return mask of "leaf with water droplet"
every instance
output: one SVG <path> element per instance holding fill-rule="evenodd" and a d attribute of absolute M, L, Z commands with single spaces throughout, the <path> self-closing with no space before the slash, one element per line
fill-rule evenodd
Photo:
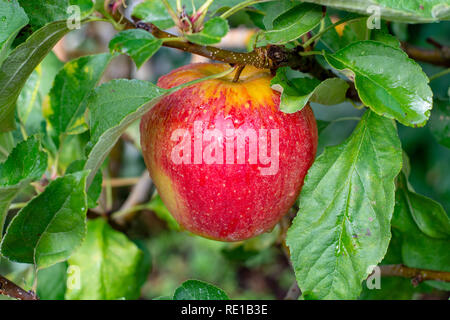
<path fill-rule="evenodd" d="M 51 182 L 44 191 L 27 203 L 25 207 L 21 209 L 11 222 L 2 241 L 0 250 L 2 255 L 12 261 L 26 263 L 35 264 L 37 268 L 44 268 L 67 259 L 76 248 L 80 246 L 86 231 L 85 219 L 86 215 L 86 191 L 85 193 L 87 170 L 73 174 L 68 174 Z"/>
<path fill-rule="evenodd" d="M 379 263 L 385 254 L 390 240 L 390 222 L 394 206 L 395 178 L 402 167 L 402 154 L 400 142 L 393 121 L 379 116 L 368 109 L 350 137 L 343 143 L 337 146 L 327 148 L 316 160 L 307 174 L 300 197 L 299 212 L 287 234 L 287 244 L 290 250 L 292 263 L 300 289 L 306 294 L 321 299 L 355 299 L 361 291 L 361 283 L 368 275 L 368 267 Z M 371 229 L 371 236 L 367 235 L 367 229 Z"/>
<path fill-rule="evenodd" d="M 325 58 L 331 66 L 339 70 L 350 70 L 354 75 L 355 86 L 362 102 L 378 114 L 391 119 L 395 119 L 406 126 L 423 126 L 428 120 L 432 106 L 432 92 L 428 84 L 429 80 L 417 63 L 408 57 L 406 53 L 399 49 L 377 41 L 357 41 L 332 54 L 325 53 Z"/>

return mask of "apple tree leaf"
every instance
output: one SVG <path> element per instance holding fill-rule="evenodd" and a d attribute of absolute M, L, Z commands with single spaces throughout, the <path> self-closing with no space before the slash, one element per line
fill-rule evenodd
<path fill-rule="evenodd" d="M 373 8 L 379 8 L 381 17 L 387 20 L 411 23 L 423 23 L 436 22 L 440 20 L 450 20 L 450 4 L 445 0 L 429 0 L 425 1 L 417 0 L 400 1 L 390 0 L 370 0 L 366 1 L 358 0 L 307 0 L 304 2 L 308 2 L 336 8 L 347 11 L 356 12 L 367 15 L 370 15 L 374 13 Z M 373 11 L 369 11 L 371 7 Z"/>
<path fill-rule="evenodd" d="M 103 179 L 102 172 L 100 169 L 95 176 L 91 184 L 87 190 L 87 200 L 88 208 L 94 208 L 98 206 L 97 202 L 100 196 L 102 189 L 102 185 Z M 73 173 L 77 172 L 82 171 L 86 160 L 75 160 L 66 168 L 65 174 Z"/>
<path fill-rule="evenodd" d="M 36 293 L 40 300 L 64 300 L 65 295 L 68 271 L 67 268 L 67 262 L 63 261 L 47 268 L 39 270 L 37 276 L 37 289 Z"/>
<path fill-rule="evenodd" d="M 27 203 L 12 220 L 1 243 L 1 254 L 12 261 L 24 263 L 35 264 L 37 268 L 44 268 L 67 259 L 76 248 L 80 246 L 84 238 L 86 230 L 85 218 L 87 209 L 85 188 L 87 172 L 83 171 L 63 176 L 52 181 L 44 191 Z"/>
<path fill-rule="evenodd" d="M 283 44 L 297 39 L 304 34 L 316 27 L 320 22 L 323 16 L 321 7 L 316 5 L 303 3 L 288 10 L 276 18 L 273 22 L 273 28 L 264 33 L 265 38 L 269 43 L 276 44 Z"/>
<path fill-rule="evenodd" d="M 103 300 L 126 299 L 135 299 L 139 298 L 140 292 L 140 288 L 145 281 L 146 277 L 142 277 L 140 273 L 148 274 L 150 268 L 142 268 L 144 261 L 144 254 L 138 247 L 123 234 L 111 228 L 105 220 L 100 218 L 93 220 L 89 220 L 87 224 L 87 235 L 83 245 L 68 259 L 69 267 L 78 270 L 80 282 L 78 286 L 73 286 L 66 291 L 66 299 L 71 300 Z"/>
<path fill-rule="evenodd" d="M 341 49 L 333 54 L 325 53 L 325 57 L 329 64 L 336 69 L 340 70 L 355 82 L 355 86 L 362 102 L 378 114 L 398 121 L 407 126 L 423 126 L 429 118 L 432 105 L 432 92 L 428 84 L 429 80 L 417 63 L 408 57 L 406 53 L 399 49 L 379 42 L 369 40 L 355 42 Z"/>
<path fill-rule="evenodd" d="M 11 132 L 7 132 L 3 133 L 0 133 L 0 162 L 4 162 L 7 158 L 14 146 L 14 138 Z"/>
<path fill-rule="evenodd" d="M 256 3 L 252 6 L 258 11 L 265 15 L 263 16 L 262 22 L 264 26 L 263 30 L 271 30 L 273 27 L 273 21 L 279 16 L 290 9 L 297 5 L 301 3 L 300 1 L 282 0 L 275 0 L 273 1 L 267 1 Z"/>
<path fill-rule="evenodd" d="M 14 116 L 16 101 L 26 81 L 32 72 L 62 37 L 70 31 L 67 27 L 66 21 L 59 21 L 48 24 L 35 32 L 22 44 L 15 48 L 0 67 L 0 132 L 12 131 L 15 127 Z"/>
<path fill-rule="evenodd" d="M 88 16 L 93 12 L 95 8 L 94 3 L 96 1 L 88 0 L 69 0 L 69 5 L 72 6 L 78 6 L 80 10 L 81 16 L 82 19 Z M 74 13 L 72 10 L 72 12 L 67 9 L 66 8 L 66 12 L 70 14 L 70 13 Z"/>
<path fill-rule="evenodd" d="M 150 33 L 141 29 L 133 29 L 122 31 L 115 35 L 109 44 L 109 49 L 113 52 L 118 52 L 128 54 L 136 64 L 137 68 L 139 68 L 149 59 L 155 54 L 162 45 L 163 41 L 155 37 Z"/>
<path fill-rule="evenodd" d="M 185 282 L 178 288 L 176 290 L 173 297 L 173 300 L 229 300 L 227 294 L 222 290 L 212 285 L 202 281 L 194 280 L 189 280 Z"/>
<path fill-rule="evenodd" d="M 69 0 L 44 0 L 46 1 L 38 0 L 18 0 L 20 4 L 23 8 L 30 19 L 30 24 L 35 31 L 50 22 L 66 20 L 68 16 L 67 11 L 69 5 Z"/>
<path fill-rule="evenodd" d="M 186 35 L 186 38 L 191 42 L 202 45 L 210 45 L 219 43 L 224 36 L 228 33 L 229 29 L 228 23 L 225 19 L 218 17 L 214 17 L 206 22 L 203 29 L 200 32 Z"/>
<path fill-rule="evenodd" d="M 40 64 L 31 74 L 27 80 L 17 100 L 17 117 L 28 135 L 40 133 L 42 124 L 45 120 L 42 113 L 42 96 L 40 92 L 40 85 L 43 77 L 43 73 Z"/>
<path fill-rule="evenodd" d="M 84 56 L 66 63 L 55 77 L 54 84 L 50 92 L 50 106 L 46 114 L 46 116 L 54 132 L 56 146 L 58 147 L 62 138 L 69 134 L 78 133 L 87 130 L 87 126 L 84 120 L 84 113 L 86 109 L 86 101 L 92 89 L 96 86 L 113 56 L 107 53 L 89 56 Z"/>
<path fill-rule="evenodd" d="M 293 113 L 303 109 L 307 102 L 310 101 L 326 105 L 333 105 L 345 101 L 345 94 L 349 86 L 345 80 L 338 78 L 330 78 L 321 82 L 317 79 L 304 77 L 300 78 L 288 78 L 286 74 L 287 67 L 282 67 L 277 70 L 277 74 L 271 81 L 271 88 L 281 93 L 280 110 L 286 113 Z"/>
<path fill-rule="evenodd" d="M 450 272 L 450 254 L 448 249 L 450 246 L 450 219 L 440 204 L 431 199 L 416 193 L 412 190 L 407 181 L 406 175 L 402 172 L 399 176 L 397 182 L 396 201 L 392 224 L 393 235 L 400 244 L 401 262 L 409 267 L 426 269 Z M 448 283 L 435 283 L 427 280 L 427 284 L 439 288 L 446 286 L 445 290 L 450 290 Z"/>
<path fill-rule="evenodd" d="M 28 24 L 29 19 L 22 7 L 18 4 L 17 0 L 0 0 L 0 66 L 1 66 L 8 53 L 8 52 L 13 41 L 19 32 L 24 26 Z"/>
<path fill-rule="evenodd" d="M 40 179 L 46 170 L 47 166 L 48 157 L 46 153 L 40 150 L 40 142 L 33 135 L 25 141 L 20 142 L 16 146 L 10 153 L 4 163 L 0 163 L 0 235 L 2 232 L 6 214 L 12 201 L 24 187 L 28 185 L 29 183 Z"/>
<path fill-rule="evenodd" d="M 434 108 L 430 120 L 430 126 L 431 132 L 438 142 L 445 147 L 450 148 L 450 100 L 447 98 L 446 100 L 436 99 L 434 101 Z"/>
<path fill-rule="evenodd" d="M 381 117 L 368 110 L 364 115 L 350 137 L 342 144 L 327 148 L 316 160 L 308 172 L 300 197 L 299 211 L 287 235 L 287 243 L 290 249 L 292 262 L 298 284 L 306 298 L 325 299 L 355 299 L 361 291 L 361 282 L 372 272 L 372 268 L 380 262 L 386 253 L 391 236 L 390 229 L 390 222 L 394 208 L 394 180 L 402 167 L 402 151 L 395 124 L 392 120 Z"/>

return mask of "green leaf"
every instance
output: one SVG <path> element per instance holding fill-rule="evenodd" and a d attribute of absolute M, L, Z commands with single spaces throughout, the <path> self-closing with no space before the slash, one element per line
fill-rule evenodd
<path fill-rule="evenodd" d="M 11 152 L 4 163 L 0 163 L 0 234 L 2 234 L 6 214 L 12 201 L 18 194 L 21 190 L 31 182 L 40 179 L 44 173 L 47 167 L 47 154 L 40 150 L 40 142 L 33 136 L 24 141 L 20 142 Z"/>
<path fill-rule="evenodd" d="M 219 43 L 224 36 L 228 33 L 229 29 L 228 23 L 225 19 L 218 17 L 214 17 L 206 22 L 203 29 L 200 32 L 192 34 L 187 34 L 186 38 L 191 42 L 202 45 L 210 45 Z"/>
<path fill-rule="evenodd" d="M 371 268 L 381 261 L 387 250 L 390 239 L 390 222 L 394 207 L 394 179 L 400 170 L 402 163 L 402 151 L 394 122 L 367 110 L 351 136 L 342 144 L 326 149 L 317 159 L 307 174 L 300 198 L 299 211 L 287 235 L 287 243 L 290 249 L 292 262 L 299 286 L 306 297 L 320 299 L 355 299 L 361 291 L 361 282 L 372 272 Z"/>
<path fill-rule="evenodd" d="M 113 39 L 109 42 L 109 49 L 113 52 L 120 52 L 129 55 L 133 60 L 136 64 L 137 68 L 139 68 L 159 50 L 163 43 L 163 41 L 154 37 L 153 35 L 146 31 L 141 29 L 134 29 L 122 31 L 115 35 Z"/>
<path fill-rule="evenodd" d="M 56 147 L 60 145 L 60 139 L 64 139 L 65 135 L 76 133 L 75 134 L 88 130 L 84 120 L 84 113 L 86 109 L 86 101 L 92 89 L 96 86 L 113 56 L 109 54 L 97 54 L 99 55 L 86 56 L 67 62 L 55 77 L 54 84 L 50 92 L 50 107 L 46 116 L 54 131 Z"/>
<path fill-rule="evenodd" d="M 450 256 L 448 248 L 450 247 L 450 223 L 449 218 L 440 205 L 433 200 L 417 194 L 412 191 L 408 185 L 405 175 L 403 173 L 399 175 L 395 209 L 392 221 L 393 230 L 400 237 L 402 262 L 409 267 L 428 269 L 442 271 L 450 271 Z"/>
<path fill-rule="evenodd" d="M 208 15 L 211 16 L 218 15 L 223 13 L 227 10 L 241 3 L 243 1 L 241 0 L 213 0 L 211 4 L 208 9 Z M 263 0 L 266 1 L 280 1 L 278 0 Z M 246 8 L 242 9 L 243 10 L 249 9 L 248 5 Z M 200 3 L 202 4 L 205 2 L 204 0 Z"/>
<path fill-rule="evenodd" d="M 13 41 L 19 32 L 24 26 L 28 24 L 28 18 L 24 10 L 20 6 L 16 0 L 0 0 L 0 67 L 6 57 Z"/>
<path fill-rule="evenodd" d="M 173 297 L 173 300 L 230 300 L 224 291 L 216 287 L 205 282 L 200 281 L 196 280 L 189 280 L 185 282 L 178 288 L 176 290 Z"/>
<path fill-rule="evenodd" d="M 266 39 L 269 43 L 276 44 L 283 44 L 297 39 L 301 36 L 317 26 L 322 18 L 322 10 L 320 6 L 309 4 L 300 4 L 279 15 L 273 22 L 273 28 L 264 33 Z"/>
<path fill-rule="evenodd" d="M 163 29 L 167 29 L 173 27 L 174 23 L 167 11 L 165 7 L 163 2 L 159 0 L 147 0 L 135 6 L 133 10 L 133 16 L 144 22 L 149 22 L 155 24 L 158 28 Z M 187 4 L 191 3 L 188 0 Z"/>
<path fill-rule="evenodd" d="M 333 54 L 325 53 L 325 58 L 332 67 L 343 71 L 349 78 L 353 79 L 361 101 L 375 112 L 388 118 L 397 120 L 406 126 L 423 126 L 429 117 L 432 106 L 432 92 L 428 84 L 429 80 L 417 63 L 411 59 L 401 50 L 380 42 L 370 41 L 359 41 L 351 44 Z"/>
<path fill-rule="evenodd" d="M 19 143 L 13 150 L 4 163 L 0 165 L 0 186 L 13 186 L 18 184 L 25 179 L 35 180 L 41 178 L 47 166 L 47 157 L 46 153 L 40 150 L 40 142 L 33 136 L 28 139 Z"/>
<path fill-rule="evenodd" d="M 38 268 L 44 268 L 67 259 L 77 247 L 79 247 L 85 235 L 85 220 L 87 208 L 85 188 L 87 171 L 67 175 L 52 181 L 43 192 L 34 198 L 23 207 L 10 223 L 1 245 L 1 252 L 8 260 L 24 263 L 33 263 Z"/>
<path fill-rule="evenodd" d="M 143 284 L 144 277 L 140 276 L 140 272 L 148 272 L 148 269 L 144 270 L 140 267 L 144 261 L 144 257 L 141 250 L 123 234 L 111 228 L 104 219 L 102 219 L 88 220 L 87 226 L 88 232 L 82 247 L 73 254 L 68 261 L 70 267 L 77 269 L 79 273 L 80 285 L 69 288 L 66 293 L 66 299 L 79 300 L 90 300 L 137 299 L 140 295 L 140 288 Z"/>
<path fill-rule="evenodd" d="M 69 0 L 70 5 L 74 6 L 78 6 L 80 9 L 81 14 L 81 18 L 84 18 L 90 15 L 94 10 L 94 2 L 96 1 L 88 0 Z"/>
<path fill-rule="evenodd" d="M 258 3 L 254 4 L 255 8 L 260 11 L 264 14 L 263 22 L 265 27 L 264 29 L 269 30 L 273 28 L 273 21 L 279 16 L 283 13 L 287 11 L 297 5 L 301 3 L 300 1 L 282 0 L 274 0 L 276 1 L 271 1 Z"/>
<path fill-rule="evenodd" d="M 52 266 L 38 271 L 37 290 L 37 294 L 40 300 L 64 300 L 65 293 L 66 289 L 67 273 L 67 262 L 61 262 Z"/>
<path fill-rule="evenodd" d="M 162 97 L 168 94 L 169 90 L 162 89 L 147 81 L 119 79 L 121 80 L 113 80 L 102 85 L 95 89 L 90 96 L 88 103 L 88 108 L 90 112 L 90 121 L 91 139 L 88 144 L 89 152 L 88 158 L 85 165 L 85 169 L 91 170 L 88 180 L 88 186 L 90 185 L 94 176 L 106 158 L 107 155 L 121 135 L 129 125 L 149 111 Z"/>
<path fill-rule="evenodd" d="M 429 198 L 414 192 L 414 191 L 407 181 L 409 173 L 409 167 L 402 169 L 402 172 L 397 179 L 396 208 L 396 213 L 399 209 L 402 212 L 397 215 L 404 215 L 409 217 L 404 217 L 401 222 L 397 217 L 392 221 L 397 223 L 396 227 L 403 231 L 410 229 L 419 229 L 421 233 L 431 238 L 442 239 L 446 239 L 450 240 L 450 219 L 441 205 L 437 202 Z M 408 157 L 405 154 L 403 159 L 409 161 Z"/>
<path fill-rule="evenodd" d="M 342 47 L 342 39 L 335 28 L 333 27 L 326 32 L 319 38 L 319 42 L 323 44 L 326 48 L 334 52 L 338 50 Z M 327 13 L 324 19 L 324 28 L 328 27 L 333 24 L 328 13 Z"/>
<path fill-rule="evenodd" d="M 446 100 L 434 99 L 434 108 L 430 120 L 430 129 L 433 135 L 440 144 L 450 149 L 450 100 L 447 98 Z"/>
<path fill-rule="evenodd" d="M 42 123 L 45 122 L 42 112 L 42 97 L 39 90 L 43 75 L 42 69 L 39 65 L 32 73 L 26 82 L 17 100 L 17 115 L 20 122 L 28 135 L 36 134 L 40 132 Z"/>
<path fill-rule="evenodd" d="M 44 0 L 46 1 L 38 0 L 19 0 L 20 5 L 21 5 L 29 17 L 30 19 L 30 23 L 33 29 L 36 30 L 42 27 L 48 23 L 61 20 L 66 20 L 68 16 L 67 12 L 67 8 L 69 5 L 69 0 Z"/>
<path fill-rule="evenodd" d="M 368 12 L 369 5 L 379 7 L 382 18 L 387 20 L 414 23 L 421 23 L 436 22 L 440 20 L 450 20 L 450 6 L 447 0 L 426 0 L 428 1 L 416 0 L 401 1 L 393 0 L 372 0 L 368 1 L 354 0 L 307 0 L 304 2 L 308 2 L 329 6 L 347 11 L 356 12 L 367 15 L 373 14 L 373 12 Z"/>
<path fill-rule="evenodd" d="M 341 39 L 341 47 L 345 47 L 351 43 L 363 40 L 369 40 L 371 29 L 367 29 L 367 17 L 362 19 L 353 20 L 347 22 L 344 26 Z"/>
<path fill-rule="evenodd" d="M 414 295 L 423 292 L 427 285 L 422 284 L 417 288 L 412 285 L 410 279 L 401 278 L 397 277 L 380 277 L 380 289 L 368 289 L 365 284 L 361 295 L 358 299 L 365 300 L 414 300 Z"/>
<path fill-rule="evenodd" d="M 13 148 L 14 146 L 14 138 L 11 132 L 7 132 L 3 133 L 0 133 L 0 162 L 2 162 L 6 160 L 9 154 Z"/>
<path fill-rule="evenodd" d="M 70 31 L 67 27 L 66 21 L 61 21 L 48 24 L 34 33 L 23 43 L 14 49 L 1 66 L 0 71 L 0 132 L 10 131 L 15 128 L 14 115 L 16 101 L 26 81 L 30 75 L 37 66 L 51 50 L 56 43 L 67 33 Z"/>
<path fill-rule="evenodd" d="M 407 178 L 403 172 L 398 179 L 397 202 L 396 212 L 399 210 L 398 214 L 392 222 L 396 222 L 395 227 L 404 232 L 408 230 L 417 228 L 423 234 L 431 238 L 442 239 L 446 239 L 450 240 L 450 219 L 441 205 L 435 201 L 427 197 L 415 193 L 407 183 Z M 403 214 L 404 217 L 400 219 Z"/>
<path fill-rule="evenodd" d="M 97 202 L 100 196 L 102 189 L 102 184 L 103 178 L 102 173 L 99 169 L 87 191 L 87 200 L 88 208 L 94 208 L 98 206 Z M 86 160 L 76 160 L 71 163 L 66 169 L 65 174 L 74 173 L 80 171 L 82 171 Z"/>
<path fill-rule="evenodd" d="M 61 62 L 52 50 L 43 60 L 40 65 L 43 72 L 43 76 L 41 80 L 41 83 L 39 87 L 42 98 L 48 95 L 53 85 L 55 77 L 60 70 L 64 65 L 62 61 Z"/>
<path fill-rule="evenodd" d="M 331 122 L 320 120 L 316 120 L 318 133 L 319 136 L 322 132 L 324 130 L 329 126 Z"/>
<path fill-rule="evenodd" d="M 137 80 L 114 80 L 106 83 L 95 89 L 90 96 L 88 104 L 88 108 L 91 114 L 90 124 L 91 134 L 91 139 L 88 145 L 89 154 L 84 169 L 91 171 L 86 183 L 89 187 L 94 177 L 107 155 L 126 128 L 145 114 L 157 103 L 164 97 L 178 90 L 202 81 L 221 77 L 232 72 L 232 67 L 224 72 L 186 83 L 168 90 L 160 88 L 149 82 Z"/>
<path fill-rule="evenodd" d="M 341 103 L 345 101 L 346 97 L 346 93 L 349 87 L 348 83 L 344 80 L 340 78 L 330 78 L 323 81 L 316 87 L 314 89 L 310 99 L 313 102 L 318 103 L 324 105 L 333 105 Z"/>
<path fill-rule="evenodd" d="M 400 42 L 393 36 L 389 34 L 389 30 L 385 21 L 380 21 L 380 29 L 368 29 L 367 24 L 368 19 L 362 17 L 359 19 L 351 20 L 346 23 L 343 32 L 340 42 L 341 44 L 341 48 L 346 46 L 351 43 L 363 40 L 372 40 L 384 43 L 391 46 L 398 48 L 400 47 Z M 348 14 L 355 16 L 355 18 L 359 16 L 355 14 Z"/>
<path fill-rule="evenodd" d="M 286 113 L 293 113 L 302 109 L 306 104 L 310 100 L 317 103 L 328 105 L 333 105 L 345 101 L 345 94 L 349 86 L 345 80 L 338 78 L 333 78 L 327 79 L 321 82 L 319 80 L 312 78 L 305 78 L 307 77 L 289 79 L 286 74 L 288 67 L 282 67 L 277 70 L 277 74 L 271 81 L 271 88 L 281 93 L 280 110 Z"/>
<path fill-rule="evenodd" d="M 396 48 L 400 48 L 400 41 L 394 36 L 386 32 L 381 31 L 383 30 L 374 29 L 371 33 L 371 39 L 375 41 L 381 42 Z"/>

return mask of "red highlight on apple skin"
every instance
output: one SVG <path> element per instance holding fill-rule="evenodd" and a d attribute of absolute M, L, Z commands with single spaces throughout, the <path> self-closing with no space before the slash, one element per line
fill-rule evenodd
<path fill-rule="evenodd" d="M 141 144 L 146 165 L 161 197 L 169 210 L 182 227 L 193 233 L 212 239 L 224 241 L 238 241 L 247 239 L 271 230 L 280 219 L 291 208 L 299 194 L 307 171 L 314 161 L 317 145 L 317 130 L 314 115 L 309 106 L 294 114 L 286 114 L 279 110 L 280 94 L 270 88 L 271 75 L 268 71 L 246 66 L 237 83 L 232 82 L 234 73 L 220 79 L 208 80 L 178 91 L 163 99 L 141 119 Z M 168 88 L 226 70 L 229 66 L 225 64 L 203 63 L 189 65 L 175 70 L 159 79 L 158 86 Z M 265 150 L 260 153 L 261 144 L 252 149 L 250 138 L 244 136 L 246 143 L 244 160 L 236 158 L 240 152 L 233 152 L 234 159 L 230 159 L 230 139 L 209 137 L 201 140 L 201 149 L 198 145 L 199 122 L 203 136 L 212 130 L 220 132 L 226 137 L 227 130 L 235 133 L 234 144 L 238 146 L 239 134 L 253 132 L 267 134 Z M 182 136 L 175 137 L 174 132 L 187 132 L 190 141 L 181 149 Z M 194 161 L 195 151 L 200 149 L 203 153 L 203 160 L 209 155 L 214 161 Z M 268 169 L 272 164 L 268 160 L 277 161 L 277 170 L 261 175 L 261 170 Z M 218 161 L 216 150 L 222 150 L 223 161 Z M 173 161 L 174 149 L 180 153 L 177 161 Z M 251 157 L 251 150 L 266 157 Z M 271 138 L 271 133 L 276 132 L 277 141 Z M 278 149 L 272 144 L 278 142 Z M 184 154 L 190 148 L 190 154 Z"/>

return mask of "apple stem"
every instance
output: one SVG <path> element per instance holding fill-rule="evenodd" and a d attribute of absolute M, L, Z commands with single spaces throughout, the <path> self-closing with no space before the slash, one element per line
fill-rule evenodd
<path fill-rule="evenodd" d="M 236 70 L 236 72 L 232 81 L 232 82 L 237 83 L 239 80 L 239 78 L 242 72 L 245 67 L 245 65 L 239 65 Z"/>

